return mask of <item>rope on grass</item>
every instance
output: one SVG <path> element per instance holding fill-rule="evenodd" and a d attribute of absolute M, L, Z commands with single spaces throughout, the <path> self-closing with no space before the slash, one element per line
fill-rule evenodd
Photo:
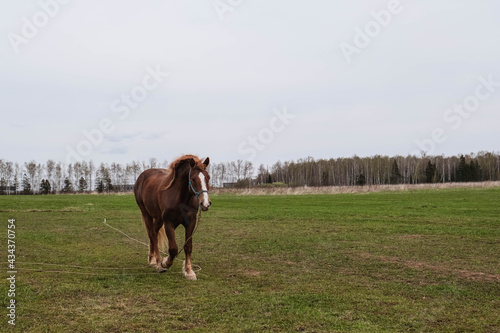
<path fill-rule="evenodd" d="M 130 236 L 124 232 L 114 227 L 110 226 L 107 222 L 106 218 L 104 218 L 104 220 L 103 224 L 112 229 L 122 234 L 128 238 L 132 240 L 148 247 L 148 244 L 139 240 L 136 239 Z"/>
<path fill-rule="evenodd" d="M 160 273 L 154 272 L 141 272 L 127 273 L 127 272 L 119 274 L 120 273 L 98 273 L 75 271 L 53 270 L 43 270 L 39 268 L 22 268 L 16 267 L 16 271 L 28 271 L 38 273 L 53 273 L 76 274 L 82 275 L 105 276 L 129 276 L 152 275 L 157 275 Z M 130 270 L 143 270 L 140 268 L 124 268 L 102 267 L 79 266 L 59 264 L 45 263 L 18 262 L 17 262 L 16 264 L 37 265 L 46 265 L 64 267 L 87 270 Z M 193 271 L 197 272 L 201 271 L 201 267 L 197 265 L 193 265 Z M 183 272 L 177 272 L 175 273 L 183 274 Z"/>
<path fill-rule="evenodd" d="M 184 247 L 187 243 L 188 241 L 192 239 L 192 238 L 196 232 L 200 223 L 201 223 L 201 210 L 199 207 L 196 217 L 196 222 L 195 227 L 190 237 L 185 240 L 184 244 L 179 251 L 177 255 L 179 255 L 184 251 Z M 149 248 L 149 245 L 146 243 L 134 238 L 122 231 L 116 228 L 109 225 L 106 218 L 104 218 L 104 220 L 103 224 L 116 231 L 122 234 L 128 238 L 132 240 Z M 168 253 L 161 251 L 159 252 L 163 254 L 168 256 Z M 200 269 L 201 271 L 201 266 Z"/>
<path fill-rule="evenodd" d="M 27 262 L 23 262 L 20 264 L 31 265 L 41 265 L 56 266 L 72 268 L 79 269 L 84 269 L 105 270 L 138 270 L 141 269 L 136 267 L 134 268 L 130 268 L 110 267 L 93 267 L 85 266 L 69 265 L 63 264 L 43 263 Z"/>
<path fill-rule="evenodd" d="M 51 270 L 47 270 L 35 269 L 23 268 L 19 269 L 19 268 L 16 270 L 24 271 L 28 271 L 38 273 L 51 273 L 74 274 L 82 275 L 101 276 L 129 276 L 152 275 L 158 275 L 158 273 L 157 272 L 153 272 L 131 273 L 120 274 L 116 273 L 101 273 L 83 272 L 73 271 Z M 100 268 L 88 267 L 88 269 L 106 269 L 104 268 Z M 59 265 L 62 266 L 67 266 L 65 265 Z M 39 264 L 43 264 L 45 263 L 41 263 Z M 178 272 L 181 273 L 183 272 Z"/>
<path fill-rule="evenodd" d="M 155 272 L 127 273 L 123 274 L 113 273 L 100 273 L 82 272 L 74 271 L 52 270 L 47 270 L 24 268 L 16 268 L 20 271 L 27 271 L 43 273 L 53 273 L 74 274 L 100 276 L 124 276 L 128 275 L 132 276 L 147 275 L 156 275 L 159 273 Z M 20 262 L 16 264 L 37 265 L 58 266 L 76 269 L 91 270 L 141 270 L 141 268 L 133 267 L 134 268 L 120 267 L 98 267 L 84 266 L 60 264 L 48 263 Z M 149 248 L 148 244 L 132 237 L 124 232 L 108 224 L 105 217 L 103 224 L 112 229 L 122 234 L 126 237 L 134 241 Z M 199 221 L 201 221 L 201 210 L 199 210 L 197 216 L 197 222 L 191 236 L 186 240 L 185 244 L 192 238 L 198 227 Z M 201 266 L 192 263 L 193 272 L 198 272 L 202 270 Z M 179 254 L 182 253 L 184 246 L 183 246 Z M 179 272 L 177 273 L 183 274 L 183 272 Z M 163 252 L 161 253 L 165 254 L 167 253 Z"/>

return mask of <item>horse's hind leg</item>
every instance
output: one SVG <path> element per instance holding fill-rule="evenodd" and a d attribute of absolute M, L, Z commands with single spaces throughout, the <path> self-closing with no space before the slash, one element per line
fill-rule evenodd
<path fill-rule="evenodd" d="M 151 249 L 153 258 L 154 258 L 151 264 L 151 266 L 156 265 L 157 270 L 160 274 L 166 271 L 166 268 L 162 266 L 162 258 L 159 249 L 159 238 L 161 237 L 158 232 L 162 232 L 161 229 L 163 225 L 163 221 L 161 220 L 155 219 L 154 222 L 154 237 L 155 241 L 153 243 L 153 247 L 152 251 Z"/>

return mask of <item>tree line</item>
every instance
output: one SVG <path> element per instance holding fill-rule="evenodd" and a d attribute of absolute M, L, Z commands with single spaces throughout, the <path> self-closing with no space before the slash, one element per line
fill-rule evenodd
<path fill-rule="evenodd" d="M 211 187 L 242 187 L 278 185 L 283 186 L 354 186 L 396 184 L 418 184 L 422 183 L 496 181 L 500 180 L 500 154 L 492 152 L 478 152 L 480 153 L 455 156 L 413 156 L 381 156 L 320 159 L 309 157 L 293 161 L 277 162 L 271 166 L 260 165 L 257 169 L 250 161 L 240 160 L 229 162 L 212 163 L 208 170 L 211 176 Z M 155 157 L 146 162 L 135 161 L 125 164 L 113 163 L 109 164 L 103 163 L 96 165 L 91 161 L 76 162 L 68 165 L 51 160 L 44 163 L 32 161 L 21 164 L 0 159 L 0 194 L 31 194 L 128 192 L 133 190 L 133 184 L 142 171 L 151 168 L 168 168 L 168 161 L 159 162 Z"/>
<path fill-rule="evenodd" d="M 316 160 L 310 157 L 293 162 L 277 163 L 272 166 L 270 170 L 261 166 L 257 178 L 257 183 L 270 182 L 279 182 L 292 186 L 351 186 L 397 184 L 411 184 L 457 182 L 475 182 L 500 180 L 500 154 L 491 152 L 479 152 L 481 153 L 456 156 L 414 156 L 415 155 L 393 157 L 377 155 L 370 157 L 358 157 Z"/>
<path fill-rule="evenodd" d="M 113 192 L 132 191 L 135 181 L 142 171 L 151 168 L 165 168 L 169 165 L 167 161 L 160 163 L 156 158 L 152 158 L 147 162 L 133 161 L 124 165 L 117 163 L 95 165 L 93 161 L 88 162 L 84 161 L 72 163 L 68 165 L 52 160 L 42 163 L 38 163 L 34 160 L 20 164 L 0 159 L 0 195 L 5 194 L 47 194 L 66 193 Z"/>

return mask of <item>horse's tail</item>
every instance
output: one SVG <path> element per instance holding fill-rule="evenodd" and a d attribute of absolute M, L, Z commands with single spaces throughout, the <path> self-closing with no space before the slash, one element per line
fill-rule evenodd
<path fill-rule="evenodd" d="M 158 246 L 160 251 L 165 252 L 168 250 L 168 239 L 167 239 L 164 226 L 162 226 L 158 233 Z"/>
<path fill-rule="evenodd" d="M 158 243 L 158 247 L 160 251 L 165 252 L 168 250 L 168 240 L 166 236 L 164 225 L 163 224 L 161 228 L 158 232 L 157 237 Z M 154 228 L 154 223 L 151 227 L 147 225 L 146 221 L 145 221 L 144 217 L 142 217 L 142 221 L 147 230 L 150 228 Z M 154 222 L 156 223 L 155 219 Z"/>

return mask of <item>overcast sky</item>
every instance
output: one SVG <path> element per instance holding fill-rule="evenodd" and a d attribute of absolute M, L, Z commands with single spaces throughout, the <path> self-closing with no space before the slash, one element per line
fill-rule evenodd
<path fill-rule="evenodd" d="M 75 157 L 96 162 L 126 162 L 156 158 L 170 161 L 184 153 L 211 157 L 213 162 L 250 159 L 256 166 L 311 156 L 315 158 L 408 154 L 425 150 L 429 153 L 450 155 L 500 149 L 500 1 L 432 0 L 288 1 L 282 0 L 164 0 L 136 1 L 26 0 L 3 2 L 0 14 L 0 62 L 1 158 L 19 162 L 34 160 L 44 163 L 48 158 L 67 163 Z"/>

